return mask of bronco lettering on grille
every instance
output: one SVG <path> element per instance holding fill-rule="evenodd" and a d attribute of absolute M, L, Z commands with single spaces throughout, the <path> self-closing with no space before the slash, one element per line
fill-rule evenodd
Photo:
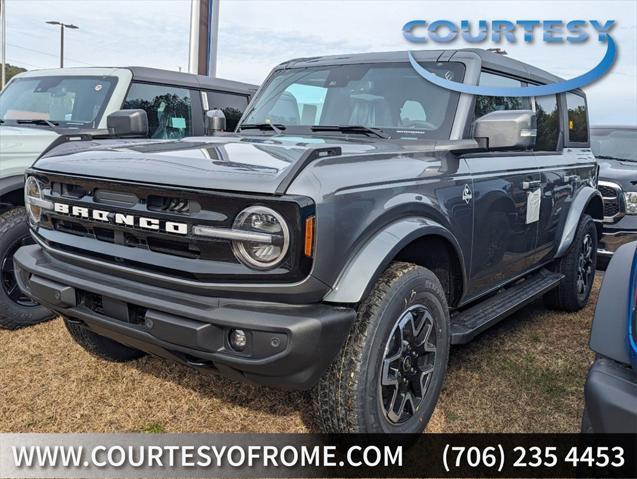
<path fill-rule="evenodd" d="M 78 206 L 73 206 L 62 203 L 54 203 L 54 211 L 57 213 L 84 219 L 137 228 L 174 234 L 184 235 L 188 235 L 188 225 L 185 223 L 166 221 L 165 222 L 155 218 L 140 217 L 129 214 L 118 213 Z"/>

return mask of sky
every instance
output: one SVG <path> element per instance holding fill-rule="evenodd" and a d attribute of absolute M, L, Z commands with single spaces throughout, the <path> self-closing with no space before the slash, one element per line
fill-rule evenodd
<path fill-rule="evenodd" d="M 414 19 L 432 20 L 446 19 L 454 22 L 503 19 L 510 20 L 616 20 L 612 35 L 619 47 L 618 58 L 611 72 L 595 83 L 584 88 L 588 97 L 590 118 L 593 124 L 637 124 L 637 0 L 545 0 L 517 2 L 506 0 L 476 1 L 321 0 L 309 1 L 287 0 L 221 0 L 217 76 L 252 83 L 261 83 L 275 65 L 291 58 L 343 53 L 418 49 L 423 47 L 406 42 L 402 34 L 403 24 Z M 65 39 L 65 66 L 110 65 L 138 65 L 187 71 L 190 15 L 190 0 L 7 0 L 7 62 L 30 69 L 58 67 L 59 61 L 59 29 L 44 23 L 48 20 L 57 20 L 78 25 L 80 30 L 67 31 Z M 595 39 L 583 44 L 545 44 L 537 34 L 534 44 L 525 44 L 520 33 L 518 43 L 485 44 L 479 46 L 504 48 L 511 57 L 530 63 L 564 78 L 571 78 L 588 71 L 601 60 L 606 48 Z M 444 48 L 475 47 L 459 39 Z M 429 42 L 425 48 L 441 48 Z"/>

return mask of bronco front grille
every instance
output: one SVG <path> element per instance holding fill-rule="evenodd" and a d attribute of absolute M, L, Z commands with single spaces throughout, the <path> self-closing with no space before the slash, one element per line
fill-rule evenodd
<path fill-rule="evenodd" d="M 604 222 L 614 222 L 623 214 L 622 207 L 622 190 L 619 184 L 604 181 L 600 181 L 598 185 L 598 189 L 602 195 L 604 208 Z"/>
<path fill-rule="evenodd" d="M 86 209 L 87 216 L 70 215 L 68 211 L 50 211 L 45 213 L 36 233 L 52 247 L 97 258 L 109 260 L 117 264 L 128 264 L 132 267 L 172 274 L 176 276 L 203 280 L 244 281 L 268 277 L 275 282 L 289 282 L 301 280 L 309 274 L 311 259 L 303 255 L 303 241 L 294 241 L 294 238 L 303 238 L 304 219 L 314 213 L 313 203 L 307 197 L 279 198 L 220 192 L 206 192 L 176 189 L 167 191 L 163 188 L 78 178 L 61 177 L 57 175 L 38 175 L 44 182 L 43 195 L 55 203 Z M 232 251 L 232 241 L 195 236 L 192 231 L 194 225 L 198 225 L 230 229 L 239 211 L 256 204 L 273 207 L 284 217 L 290 227 L 292 240 L 289 252 L 283 263 L 273 271 L 253 271 L 238 261 Z M 158 221 L 161 226 L 159 230 L 144 229 L 139 222 L 140 217 Z M 167 223 L 187 225 L 187 232 L 174 232 L 167 227 Z M 116 219 L 117 214 L 121 218 L 127 215 L 135 220 L 131 225 Z M 106 216 L 100 221 L 91 215 L 97 210 Z"/>

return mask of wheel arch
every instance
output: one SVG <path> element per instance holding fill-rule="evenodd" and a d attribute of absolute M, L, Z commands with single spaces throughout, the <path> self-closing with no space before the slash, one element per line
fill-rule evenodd
<path fill-rule="evenodd" d="M 419 217 L 411 217 L 399 220 L 385 227 L 362 246 L 341 272 L 331 290 L 323 299 L 328 302 L 354 304 L 359 302 L 370 290 L 378 278 L 391 262 L 396 260 L 412 262 L 431 269 L 439 278 L 447 293 L 450 307 L 458 303 L 466 289 L 467 280 L 464 257 L 460 245 L 452 233 L 441 224 L 431 219 Z"/>
<path fill-rule="evenodd" d="M 17 176 L 12 176 L 0 179 L 0 212 L 2 212 L 4 206 L 24 206 L 24 176 L 19 175 Z"/>
<path fill-rule="evenodd" d="M 554 258 L 559 258 L 566 254 L 574 239 L 576 234 L 580 219 L 583 214 L 589 214 L 595 221 L 598 237 L 601 237 L 602 230 L 603 210 L 603 203 L 601 193 L 596 189 L 590 186 L 584 186 L 576 195 L 572 202 L 562 230 L 562 235 Z"/>

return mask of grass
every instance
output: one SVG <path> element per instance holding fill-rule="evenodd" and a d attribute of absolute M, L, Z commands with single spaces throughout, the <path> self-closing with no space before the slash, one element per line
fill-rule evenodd
<path fill-rule="evenodd" d="M 157 434 L 166 432 L 166 431 L 162 425 L 158 423 L 149 423 L 142 428 L 141 432 L 149 433 L 153 434 Z"/>
<path fill-rule="evenodd" d="M 314 430 L 307 393 L 284 392 L 199 373 L 186 367 L 151 357 L 124 364 L 107 363 L 89 355 L 73 342 L 59 319 L 15 332 L 0 330 L 0 432 L 305 432 Z M 598 278 L 589 306 L 577 314 L 553 313 L 537 302 L 512 316 L 467 345 L 453 348 L 444 390 L 427 430 L 434 432 L 578 432 L 583 404 L 583 384 L 593 356 L 588 347 L 588 336 L 599 285 Z"/>

